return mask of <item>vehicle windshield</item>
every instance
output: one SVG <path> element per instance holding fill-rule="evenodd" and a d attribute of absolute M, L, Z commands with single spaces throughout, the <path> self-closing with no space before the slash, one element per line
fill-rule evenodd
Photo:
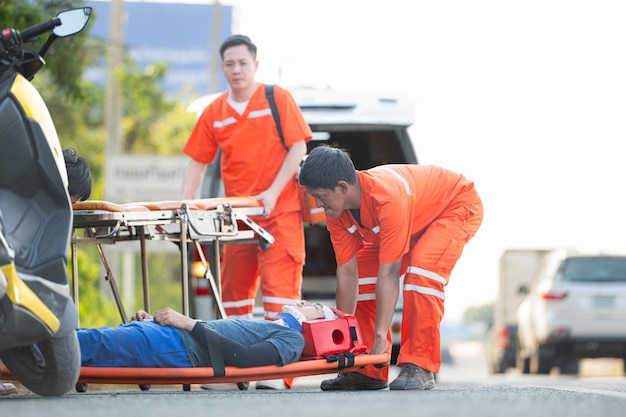
<path fill-rule="evenodd" d="M 580 257 L 566 259 L 561 266 L 561 275 L 564 280 L 573 281 L 597 281 L 626 282 L 626 257 Z"/>

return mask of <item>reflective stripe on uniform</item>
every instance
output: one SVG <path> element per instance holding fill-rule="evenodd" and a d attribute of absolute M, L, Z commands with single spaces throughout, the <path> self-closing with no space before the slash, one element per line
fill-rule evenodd
<path fill-rule="evenodd" d="M 251 111 L 248 116 L 248 119 L 250 119 L 262 117 L 269 115 L 271 115 L 271 109 L 268 108 L 266 109 L 254 111 Z"/>
<path fill-rule="evenodd" d="M 274 304 L 287 305 L 296 304 L 296 302 L 301 301 L 288 298 L 265 296 L 266 297 L 262 297 L 262 302 L 265 303 L 270 303 Z"/>
<path fill-rule="evenodd" d="M 254 306 L 256 300 L 252 299 L 244 299 L 246 300 L 232 301 L 224 302 L 222 303 L 224 308 L 237 308 L 247 306 Z"/>
<path fill-rule="evenodd" d="M 376 284 L 377 278 L 376 276 L 372 277 L 363 277 L 359 278 L 359 286 L 364 285 L 372 284 Z"/>
<path fill-rule="evenodd" d="M 357 297 L 357 301 L 375 300 L 376 296 L 375 292 L 366 293 L 362 291 L 368 291 L 363 287 L 374 285 L 374 287 L 369 289 L 370 292 L 373 288 L 375 291 L 375 285 L 377 281 L 376 275 L 371 277 L 359 277 L 358 283 L 359 285 L 359 293 Z"/>
<path fill-rule="evenodd" d="M 374 300 L 376 299 L 376 295 L 375 293 L 372 293 L 368 294 L 358 294 L 357 301 L 369 301 Z"/>
<path fill-rule="evenodd" d="M 412 266 L 409 266 L 406 271 L 406 273 L 409 273 L 422 276 L 426 278 L 434 280 L 439 282 L 444 285 L 446 285 L 447 281 L 442 277 L 437 274 L 436 274 L 431 271 L 425 270 L 425 269 Z"/>
<path fill-rule="evenodd" d="M 405 189 L 405 191 L 407 195 L 411 195 L 412 193 L 409 185 L 405 178 L 403 176 L 393 169 L 388 167 L 379 167 L 379 169 L 384 170 L 391 173 L 401 181 Z"/>
<path fill-rule="evenodd" d="M 233 117 L 229 117 L 221 121 L 214 121 L 213 123 L 213 127 L 216 128 L 222 128 L 229 125 L 236 123 L 238 121 Z"/>
<path fill-rule="evenodd" d="M 416 285 L 410 284 L 405 284 L 403 287 L 403 291 L 413 291 L 421 294 L 428 295 L 432 295 L 437 297 L 443 300 L 445 300 L 445 293 L 431 288 Z"/>
<path fill-rule="evenodd" d="M 448 283 L 444 278 L 437 274 L 431 271 L 421 268 L 413 266 L 409 266 L 406 271 L 406 274 L 411 274 L 418 275 L 425 278 L 429 280 L 435 281 L 439 283 L 444 286 Z M 435 296 L 445 300 L 445 293 L 441 291 L 428 287 L 405 283 L 403 287 L 403 291 L 413 291 L 422 294 Z"/>

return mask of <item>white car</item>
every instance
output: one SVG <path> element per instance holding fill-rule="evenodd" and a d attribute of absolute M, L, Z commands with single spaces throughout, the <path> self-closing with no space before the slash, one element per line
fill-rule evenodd
<path fill-rule="evenodd" d="M 564 250 L 556 250 L 546 255 L 535 276 L 524 300 L 517 310 L 518 330 L 518 341 L 517 368 L 524 373 L 548 374 L 555 367 L 559 367 L 562 374 L 578 374 L 579 359 L 606 357 L 626 359 L 626 255 L 611 255 L 599 253 L 587 254 Z"/>

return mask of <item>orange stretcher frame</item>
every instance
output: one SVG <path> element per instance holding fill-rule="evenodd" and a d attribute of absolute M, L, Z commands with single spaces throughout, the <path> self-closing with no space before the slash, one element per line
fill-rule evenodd
<path fill-rule="evenodd" d="M 354 366 L 341 368 L 337 362 L 329 362 L 325 359 L 300 360 L 281 367 L 276 365 L 255 367 L 249 368 L 225 367 L 225 376 L 214 376 L 213 369 L 208 367 L 198 368 L 114 368 L 82 367 L 78 383 L 134 384 L 152 384 L 156 385 L 185 384 L 201 384 L 243 382 L 305 376 L 330 373 L 354 371 L 366 365 L 380 365 L 388 363 L 389 359 L 387 354 L 372 355 L 366 354 L 354 355 Z"/>
<path fill-rule="evenodd" d="M 237 383 L 271 379 L 275 379 L 306 376 L 355 371 L 366 365 L 384 365 L 389 363 L 389 358 L 387 354 L 370 355 L 365 353 L 354 356 L 354 362 L 352 366 L 342 366 L 336 361 L 330 362 L 325 359 L 300 360 L 281 367 L 276 365 L 242 368 L 226 366 L 224 376 L 214 376 L 213 368 L 206 367 L 186 368 L 127 368 L 81 367 L 77 384 L 122 384 L 145 385 L 181 385 L 224 383 Z M 15 380 L 8 370 L 3 364 L 0 368 L 0 373 L 5 380 Z"/>

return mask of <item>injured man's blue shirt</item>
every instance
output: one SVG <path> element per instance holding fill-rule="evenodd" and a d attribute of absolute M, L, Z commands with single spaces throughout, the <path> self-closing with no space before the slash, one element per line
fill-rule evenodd
<path fill-rule="evenodd" d="M 205 322 L 198 321 L 191 332 L 170 326 L 162 326 L 151 320 L 134 321 L 115 327 L 76 329 L 81 351 L 81 365 L 88 367 L 189 367 L 210 366 L 210 360 L 206 345 L 201 342 L 204 332 L 214 331 L 222 337 L 222 346 L 242 345 L 249 348 L 268 346 L 266 342 L 274 346 L 278 353 L 279 359 L 274 361 L 276 365 L 284 365 L 298 360 L 304 347 L 304 340 L 300 329 L 291 328 L 289 322 L 282 320 L 275 321 L 257 320 L 222 319 Z M 268 365 L 261 354 L 258 364 L 250 364 L 246 366 L 257 366 Z M 223 352 L 226 359 L 230 352 Z"/>

